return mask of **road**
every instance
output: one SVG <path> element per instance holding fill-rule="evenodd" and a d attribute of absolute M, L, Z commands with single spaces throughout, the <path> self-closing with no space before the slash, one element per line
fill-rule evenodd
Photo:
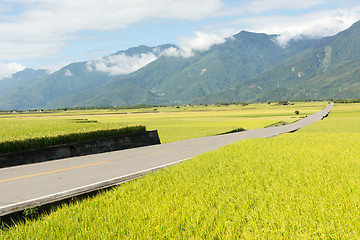
<path fill-rule="evenodd" d="M 321 120 L 323 117 L 328 115 L 334 104 L 332 102 L 323 110 L 294 123 L 282 126 L 259 129 L 223 135 L 200 138 L 138 148 L 57 160 L 34 164 L 24 165 L 0 169 L 0 216 L 2 216 L 28 208 L 42 205 L 70 198 L 85 193 L 120 184 L 125 181 L 168 166 L 184 161 L 202 153 L 207 152 L 237 141 L 250 138 L 262 138 L 271 137 L 288 132 L 295 131 L 315 121 Z"/>

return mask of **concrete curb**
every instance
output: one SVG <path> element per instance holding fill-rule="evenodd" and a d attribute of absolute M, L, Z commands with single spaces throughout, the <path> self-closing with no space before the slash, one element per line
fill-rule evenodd
<path fill-rule="evenodd" d="M 148 131 L 140 133 L 131 134 L 86 141 L 68 144 L 59 145 L 25 151 L 4 154 L 0 154 L 0 168 L 2 168 L 20 165 L 47 161 L 77 156 L 81 156 L 112 151 L 120 150 L 151 145 L 160 144 L 160 141 L 157 130 L 153 131 Z"/>

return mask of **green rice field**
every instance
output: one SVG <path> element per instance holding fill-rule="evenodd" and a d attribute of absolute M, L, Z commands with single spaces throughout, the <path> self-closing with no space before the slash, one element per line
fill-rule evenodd
<path fill-rule="evenodd" d="M 7 229 L 0 230 L 0 239 L 360 239 L 360 104 L 336 104 L 329 116 L 294 133 L 285 134 L 273 138 L 244 140 L 201 155 L 182 163 L 153 173 L 90 198 L 59 207 L 35 220 L 28 219 Z"/>

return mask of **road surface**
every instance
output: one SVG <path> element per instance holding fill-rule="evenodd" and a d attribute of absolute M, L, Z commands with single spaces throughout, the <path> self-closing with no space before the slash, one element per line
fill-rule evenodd
<path fill-rule="evenodd" d="M 12 167 L 0 169 L 0 217 L 29 208 L 47 204 L 119 184 L 130 179 L 135 178 L 155 170 L 163 168 L 183 161 L 205 152 L 211 151 L 223 146 L 243 139 L 252 138 L 261 138 L 272 137 L 283 133 L 295 131 L 315 121 L 318 121 L 327 116 L 334 104 L 332 102 L 323 110 L 308 117 L 294 123 L 282 126 L 251 130 L 237 133 L 193 139 L 132 149 L 111 152 L 57 160 L 46 162 Z"/>

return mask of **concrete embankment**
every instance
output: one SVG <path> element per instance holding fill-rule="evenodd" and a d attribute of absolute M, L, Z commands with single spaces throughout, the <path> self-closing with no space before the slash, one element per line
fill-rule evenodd
<path fill-rule="evenodd" d="M 160 144 L 160 140 L 157 131 L 148 131 L 141 133 L 131 134 L 86 141 L 68 144 L 52 146 L 39 149 L 4 154 L 0 154 L 0 168 L 33 163 L 41 162 L 58 159 L 100 153 L 119 150 L 152 145 Z"/>

